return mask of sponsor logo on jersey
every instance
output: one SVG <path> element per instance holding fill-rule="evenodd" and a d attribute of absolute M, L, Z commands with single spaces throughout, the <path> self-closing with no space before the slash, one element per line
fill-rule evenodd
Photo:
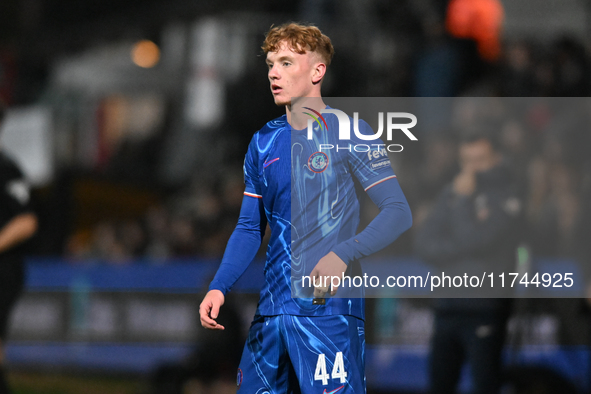
<path fill-rule="evenodd" d="M 385 148 L 383 148 L 381 149 L 371 150 L 367 151 L 368 159 L 371 161 L 375 159 L 387 158 L 388 156 Z"/>
<path fill-rule="evenodd" d="M 367 153 L 368 160 L 370 161 L 370 168 L 374 170 L 390 166 L 390 161 L 388 157 L 388 154 L 385 148 L 380 148 L 382 149 L 368 150 Z"/>
<path fill-rule="evenodd" d="M 328 167 L 329 161 L 328 157 L 325 153 L 321 152 L 314 152 L 310 157 L 308 161 L 308 165 L 311 171 L 316 173 L 320 173 L 324 171 Z"/>
<path fill-rule="evenodd" d="M 385 160 L 375 163 L 371 163 L 371 165 L 370 165 L 372 169 L 377 169 L 390 166 L 390 160 Z"/>

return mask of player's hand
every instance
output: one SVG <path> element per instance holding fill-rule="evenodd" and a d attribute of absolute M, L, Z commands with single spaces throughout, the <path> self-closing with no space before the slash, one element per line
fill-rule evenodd
<path fill-rule="evenodd" d="M 225 298 L 222 292 L 218 290 L 210 290 L 206 295 L 200 305 L 199 311 L 200 315 L 200 319 L 202 326 L 209 329 L 224 330 L 224 326 L 219 324 L 215 321 L 219 314 L 220 307 L 224 304 Z"/>
<path fill-rule="evenodd" d="M 347 266 L 344 261 L 339 258 L 333 251 L 321 258 L 310 274 L 313 280 L 313 283 L 319 284 L 323 285 L 314 288 L 314 298 L 320 298 L 330 291 L 330 295 L 334 296 L 338 290 L 338 286 L 335 284 L 331 285 L 331 278 L 334 277 L 342 278 L 343 275 L 347 268 Z M 327 277 L 326 286 L 323 286 L 325 283 L 325 277 Z"/>
<path fill-rule="evenodd" d="M 454 178 L 453 185 L 453 190 L 456 195 L 463 196 L 469 196 L 473 194 L 475 190 L 476 186 L 476 177 L 474 172 L 468 170 L 464 170 Z"/>

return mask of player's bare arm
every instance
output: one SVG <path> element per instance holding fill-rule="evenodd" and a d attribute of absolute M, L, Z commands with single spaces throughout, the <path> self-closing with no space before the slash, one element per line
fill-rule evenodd
<path fill-rule="evenodd" d="M 0 253 L 7 251 L 30 238 L 36 233 L 38 224 L 36 215 L 32 213 L 25 213 L 15 217 L 0 230 Z"/>

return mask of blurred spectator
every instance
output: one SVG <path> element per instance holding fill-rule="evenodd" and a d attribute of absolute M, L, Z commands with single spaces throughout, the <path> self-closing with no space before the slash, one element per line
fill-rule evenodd
<path fill-rule="evenodd" d="M 145 217 L 145 223 L 147 235 L 147 245 L 145 253 L 146 257 L 157 260 L 167 258 L 170 254 L 170 250 L 167 242 L 169 221 L 169 215 L 167 210 L 161 206 L 157 206 L 150 209 Z"/>
<path fill-rule="evenodd" d="M 589 65 L 588 56 L 583 45 L 574 39 L 569 37 L 565 37 L 558 40 L 554 45 L 553 51 L 554 67 L 554 74 L 556 91 L 554 95 L 561 97 L 584 97 L 588 95 L 589 89 Z"/>
<path fill-rule="evenodd" d="M 531 225 L 531 240 L 533 249 L 538 255 L 549 256 L 572 256 L 576 220 L 579 216 L 580 199 L 578 193 L 578 183 L 576 172 L 562 163 L 551 164 L 539 159 L 532 162 L 530 183 L 529 218 Z"/>
<path fill-rule="evenodd" d="M 500 43 L 501 29 L 504 16 L 504 12 L 502 4 L 499 0 L 451 0 L 448 5 L 446 20 L 445 22 L 447 31 L 454 37 L 474 40 L 477 44 L 478 52 L 481 58 L 489 62 L 495 62 L 499 57 L 501 52 Z"/>
<path fill-rule="evenodd" d="M 508 43 L 505 50 L 504 57 L 502 60 L 500 70 L 500 95 L 508 97 L 529 97 L 535 95 L 535 77 L 533 74 L 533 67 L 532 50 L 526 42 L 520 41 Z"/>
<path fill-rule="evenodd" d="M 416 169 L 415 166 L 406 166 L 405 171 L 415 176 L 409 176 L 409 180 L 404 181 L 405 190 L 413 207 L 415 228 L 420 226 L 423 221 L 426 217 L 435 199 L 444 186 L 449 183 L 457 172 L 457 144 L 455 138 L 448 134 L 439 138 L 434 138 L 426 142 L 424 148 L 424 160 L 419 161 Z"/>
<path fill-rule="evenodd" d="M 470 88 L 483 78 L 488 63 L 492 64 L 499 59 L 501 52 L 500 38 L 503 15 L 503 5 L 497 0 L 451 0 L 447 1 L 432 1 L 429 7 L 425 7 L 428 11 L 423 13 L 423 23 L 427 46 L 420 51 L 416 65 L 413 92 L 414 97 L 450 97 L 455 96 L 465 89 Z"/>
<path fill-rule="evenodd" d="M 522 124 L 517 119 L 509 119 L 501 125 L 501 129 L 499 137 L 501 147 L 505 160 L 512 170 L 515 180 L 518 185 L 524 185 L 526 182 L 526 171 L 532 151 L 531 143 L 528 139 L 527 132 Z"/>
<path fill-rule="evenodd" d="M 152 206 L 141 218 L 120 220 L 105 218 L 88 231 L 81 230 L 71 235 L 66 245 L 66 254 L 77 259 L 94 259 L 117 264 L 131 263 L 136 259 L 144 258 L 156 262 L 164 262 L 168 259 L 192 257 L 220 257 L 235 225 L 235 219 L 240 209 L 244 185 L 241 177 L 223 177 L 218 185 L 203 179 L 198 179 L 185 190 L 174 194 L 166 204 Z"/>
<path fill-rule="evenodd" d="M 511 172 L 501 163 L 501 155 L 494 146 L 490 137 L 483 134 L 476 134 L 468 137 L 461 143 L 459 153 L 461 170 L 452 183 L 443 190 L 431 212 L 416 233 L 414 250 L 423 258 L 439 267 L 444 266 L 446 274 L 459 268 L 463 272 L 474 267 L 492 267 L 509 271 L 514 265 L 514 257 L 519 237 L 518 226 L 521 203 L 516 194 L 511 179 Z M 510 311 L 510 300 L 499 298 L 460 299 L 456 298 L 435 299 L 435 327 L 431 345 L 430 370 L 430 393 L 455 393 L 463 363 L 466 359 L 471 366 L 473 393 L 498 393 L 501 381 L 501 353 L 504 341 L 506 324 Z"/>

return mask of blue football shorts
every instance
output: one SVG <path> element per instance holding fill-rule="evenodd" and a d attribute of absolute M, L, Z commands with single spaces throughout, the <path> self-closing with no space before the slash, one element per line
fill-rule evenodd
<path fill-rule="evenodd" d="M 363 320 L 351 316 L 337 315 L 314 317 L 284 315 L 256 317 L 250 328 L 237 375 L 238 394 L 290 394 L 294 393 L 313 394 L 340 394 L 351 393 L 362 394 L 366 392 L 365 366 L 365 336 Z"/>

